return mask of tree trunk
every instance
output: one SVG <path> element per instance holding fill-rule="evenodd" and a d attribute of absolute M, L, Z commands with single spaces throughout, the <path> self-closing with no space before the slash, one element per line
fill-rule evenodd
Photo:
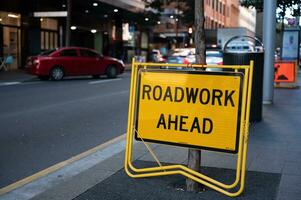
<path fill-rule="evenodd" d="M 195 38 L 196 56 L 196 63 L 201 64 L 206 64 L 206 60 L 205 53 L 206 49 L 205 40 L 205 33 L 204 24 L 205 20 L 204 13 L 204 0 L 195 0 Z"/>
<path fill-rule="evenodd" d="M 205 20 L 204 15 L 204 0 L 195 0 L 195 36 L 196 58 L 196 63 L 201 64 L 206 64 L 205 49 L 205 35 L 204 24 Z M 188 152 L 188 164 L 187 164 L 189 168 L 195 171 L 200 171 L 201 159 L 201 150 L 191 149 L 189 149 Z M 186 180 L 186 185 L 187 191 L 191 191 L 198 192 L 203 186 L 192 180 L 188 178 Z"/>

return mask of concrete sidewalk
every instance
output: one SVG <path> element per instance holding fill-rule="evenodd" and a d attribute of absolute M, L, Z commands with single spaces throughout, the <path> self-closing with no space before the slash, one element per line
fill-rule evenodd
<path fill-rule="evenodd" d="M 21 82 L 28 81 L 34 79 L 38 78 L 37 77 L 26 73 L 25 70 L 19 69 L 15 69 L 17 70 L 4 71 L 0 71 L 0 83 L 7 82 Z"/>
<path fill-rule="evenodd" d="M 263 106 L 263 121 L 252 125 L 250 131 L 247 166 L 247 179 L 245 191 L 238 199 L 261 199 L 293 200 L 300 199 L 301 193 L 301 162 L 300 158 L 301 152 L 301 133 L 300 129 L 301 107 L 301 90 L 295 90 L 275 89 L 274 104 Z M 118 143 L 112 144 L 111 149 L 101 151 L 91 157 L 101 156 L 105 158 L 92 165 L 87 169 L 79 172 L 70 177 L 64 175 L 62 171 L 55 172 L 58 178 L 43 188 L 38 190 L 40 180 L 34 181 L 37 183 L 30 183 L 0 197 L 1 200 L 10 199 L 16 199 L 53 200 L 59 199 L 64 200 L 74 199 L 79 200 L 106 199 L 231 199 L 211 190 L 205 191 L 204 193 L 194 194 L 182 191 L 178 185 L 183 185 L 183 179 L 174 176 L 142 179 L 133 179 L 127 176 L 123 169 L 124 155 L 124 140 L 123 138 L 122 145 Z M 208 174 L 215 174 L 223 178 L 228 179 L 236 166 L 236 160 L 234 155 L 207 151 L 203 151 L 202 158 L 202 165 Z M 161 162 L 166 163 L 186 163 L 187 159 L 187 150 L 184 148 L 155 144 L 151 144 L 151 146 Z M 135 142 L 133 158 L 137 165 L 156 165 L 153 159 L 141 142 Z M 117 148 L 117 146 L 123 149 L 107 157 L 105 153 Z M 41 179 L 46 179 L 50 177 L 45 177 Z"/>

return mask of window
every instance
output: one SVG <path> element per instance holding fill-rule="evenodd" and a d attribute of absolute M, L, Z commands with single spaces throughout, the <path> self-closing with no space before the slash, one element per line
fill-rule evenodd
<path fill-rule="evenodd" d="M 44 29 L 57 31 L 58 29 L 58 24 L 57 20 L 48 18 L 42 18 L 40 19 L 41 21 L 41 29 Z"/>
<path fill-rule="evenodd" d="M 21 15 L 17 13 L 7 12 L 0 11 L 0 17 L 1 21 L 0 24 L 6 25 L 19 26 L 21 25 Z M 10 15 L 11 17 L 8 16 Z"/>
<path fill-rule="evenodd" d="M 223 4 L 223 15 L 225 15 L 226 7 L 225 9 L 225 4 Z"/>
<path fill-rule="evenodd" d="M 69 49 L 61 51 L 60 56 L 73 56 L 71 57 L 77 56 L 77 51 L 74 49 Z"/>
<path fill-rule="evenodd" d="M 45 49 L 49 49 L 49 32 L 45 32 L 45 37 L 44 35 L 45 43 L 45 47 L 44 45 Z"/>
<path fill-rule="evenodd" d="M 80 52 L 81 56 L 86 57 L 100 57 L 98 56 L 100 55 L 95 52 L 89 50 L 81 49 Z"/>
<path fill-rule="evenodd" d="M 166 23 L 166 28 L 168 29 L 172 29 L 173 27 L 174 26 L 170 23 Z"/>

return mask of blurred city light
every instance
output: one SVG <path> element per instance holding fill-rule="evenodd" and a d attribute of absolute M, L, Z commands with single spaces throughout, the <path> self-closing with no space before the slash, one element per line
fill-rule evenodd
<path fill-rule="evenodd" d="M 8 14 L 8 17 L 15 18 L 19 18 L 19 16 L 14 14 Z"/>

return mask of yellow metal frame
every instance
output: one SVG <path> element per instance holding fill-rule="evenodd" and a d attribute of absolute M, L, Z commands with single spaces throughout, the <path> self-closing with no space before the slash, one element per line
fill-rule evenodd
<path fill-rule="evenodd" d="M 246 165 L 249 127 L 250 106 L 252 85 L 253 69 L 254 62 L 252 60 L 249 66 L 240 66 L 218 65 L 205 65 L 191 64 L 193 65 L 175 64 L 149 63 L 137 63 L 133 58 L 132 66 L 130 90 L 127 131 L 127 139 L 124 168 L 127 174 L 133 178 L 140 178 L 160 176 L 180 174 L 195 181 L 224 194 L 233 197 L 240 195 L 244 189 Z M 135 119 L 135 108 L 137 96 L 136 97 L 138 70 L 142 68 L 146 69 L 150 67 L 154 68 L 167 67 L 198 68 L 215 68 L 232 69 L 236 71 L 242 70 L 244 74 L 243 82 L 242 109 L 240 124 L 240 130 L 239 147 L 237 156 L 236 179 L 232 184 L 225 184 L 193 170 L 183 165 L 179 164 L 163 166 L 162 165 L 144 141 L 143 142 L 152 155 L 158 163 L 159 166 L 155 167 L 141 168 L 136 168 L 132 163 L 132 157 L 133 137 L 136 130 L 134 121 Z M 235 188 L 239 183 L 240 187 L 235 191 L 230 191 Z"/>

